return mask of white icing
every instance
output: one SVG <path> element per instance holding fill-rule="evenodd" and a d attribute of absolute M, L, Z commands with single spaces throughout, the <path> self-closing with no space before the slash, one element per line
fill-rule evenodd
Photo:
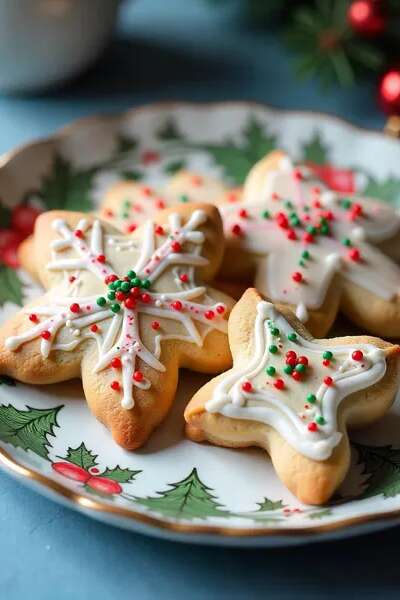
<path fill-rule="evenodd" d="M 95 374 L 109 367 L 112 359 L 121 358 L 122 406 L 127 409 L 134 407 L 133 386 L 146 390 L 150 388 L 151 383 L 142 373 L 141 378 L 134 378 L 137 357 L 151 369 L 160 372 L 166 371 L 160 359 L 162 341 L 170 339 L 186 341 L 202 346 L 205 337 L 211 329 L 227 332 L 227 322 L 218 311 L 219 306 L 208 297 L 206 287 L 195 285 L 195 267 L 207 264 L 207 260 L 201 256 L 201 247 L 204 241 L 204 234 L 196 229 L 206 221 L 207 217 L 204 211 L 198 210 L 193 212 L 189 220 L 182 226 L 179 214 L 172 214 L 161 245 L 157 248 L 153 222 L 145 225 L 142 239 L 136 251 L 136 262 L 133 269 L 141 279 L 148 279 L 154 286 L 154 290 L 144 290 L 151 301 L 136 299 L 136 308 L 129 309 L 121 303 L 120 312 L 113 314 L 107 306 L 98 306 L 97 297 L 105 296 L 108 291 L 104 278 L 116 272 L 106 260 L 99 262 L 96 258 L 103 253 L 103 238 L 108 237 L 107 247 L 115 248 L 115 237 L 104 236 L 101 223 L 96 219 L 92 226 L 84 219 L 75 228 L 84 232 L 84 237 L 77 237 L 63 220 L 58 219 L 53 222 L 53 227 L 63 239 L 52 241 L 53 258 L 47 268 L 57 271 L 73 270 L 77 273 L 86 272 L 96 295 L 88 296 L 69 295 L 77 287 L 74 281 L 71 285 L 64 277 L 64 284 L 68 286 L 67 295 L 49 295 L 51 303 L 31 308 L 27 312 L 34 311 L 37 317 L 45 317 L 39 323 L 19 334 L 8 338 L 5 343 L 8 350 L 15 351 L 23 344 L 38 338 L 46 331 L 50 334 L 49 339 L 41 339 L 41 354 L 47 358 L 52 350 L 72 351 L 81 343 L 90 339 L 95 339 L 98 355 L 94 370 Z M 163 332 L 162 326 L 154 335 L 154 348 L 148 349 L 142 340 L 140 327 L 141 315 L 149 315 L 177 323 L 186 333 Z M 173 264 L 178 270 L 186 264 L 187 281 L 176 290 L 157 292 L 158 279 L 170 270 Z M 171 242 L 179 242 L 183 252 L 173 252 Z M 91 331 L 90 326 L 102 323 L 104 331 Z M 72 257 L 57 256 L 58 251 L 73 251 Z M 206 311 L 212 311 L 214 315 L 212 319 L 205 318 Z M 79 310 L 75 312 L 69 308 L 74 303 L 78 304 Z M 182 306 L 181 310 L 175 310 L 174 305 L 178 300 Z"/>
<path fill-rule="evenodd" d="M 296 316 L 301 322 L 306 323 L 308 320 L 309 315 L 308 314 L 307 308 L 303 302 L 301 302 L 297 305 L 296 310 Z"/>
<path fill-rule="evenodd" d="M 237 365 L 222 378 L 215 388 L 212 396 L 206 404 L 206 411 L 217 412 L 231 418 L 255 420 L 271 426 L 291 445 L 300 453 L 314 460 L 327 460 L 343 435 L 337 430 L 337 411 L 342 400 L 353 393 L 371 386 L 384 376 L 386 369 L 386 363 L 383 351 L 369 344 L 325 347 L 304 339 L 297 334 L 297 342 L 289 343 L 286 336 L 293 330 L 281 314 L 271 304 L 263 301 L 258 304 L 254 328 L 254 352 L 248 366 Z M 284 376 L 283 369 L 285 352 L 290 349 L 296 351 L 298 355 L 305 354 L 309 359 L 310 364 L 303 382 L 294 382 L 290 376 Z M 272 384 L 274 378 L 267 375 L 264 369 L 275 360 L 282 364 L 275 375 L 285 380 L 285 390 L 276 390 Z M 329 349 L 333 354 L 332 368 L 325 368 L 321 366 L 322 353 Z M 326 424 L 319 425 L 317 431 L 309 431 L 308 424 L 322 415 Z M 308 393 L 314 393 L 317 400 L 315 404 L 309 404 L 304 413 L 303 408 Z M 273 337 L 268 324 L 269 319 L 280 331 L 280 338 Z M 269 345 L 281 342 L 283 346 L 277 354 L 271 354 Z M 362 351 L 364 356 L 362 361 L 352 360 L 352 352 L 357 349 Z M 244 381 L 252 383 L 253 391 L 246 392 L 241 388 Z M 330 388 L 322 381 L 325 375 L 331 376 L 334 383 Z"/>

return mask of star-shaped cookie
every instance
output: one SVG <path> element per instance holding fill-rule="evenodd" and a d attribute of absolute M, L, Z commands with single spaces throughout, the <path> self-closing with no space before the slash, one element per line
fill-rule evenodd
<path fill-rule="evenodd" d="M 19 313 L 0 330 L 0 373 L 7 374 L 27 383 L 44 384 L 81 377 L 87 401 L 95 416 L 108 427 L 119 444 L 131 450 L 144 443 L 155 427 L 163 420 L 173 401 L 177 384 L 179 366 L 213 374 L 229 367 L 231 359 L 226 332 L 231 299 L 203 283 L 212 279 L 220 264 L 223 252 L 221 220 L 217 209 L 210 205 L 186 204 L 159 214 L 156 222 L 148 221 L 129 236 L 123 235 L 111 226 L 92 216 L 58 211 L 44 213 L 37 221 L 34 240 L 37 271 L 48 293 Z"/>
<path fill-rule="evenodd" d="M 326 189 L 306 166 L 294 167 L 287 155 L 277 150 L 254 166 L 246 181 L 241 202 L 220 205 L 227 245 L 222 271 L 227 278 L 254 278 L 256 287 L 265 295 L 276 302 L 284 303 L 292 308 L 313 334 L 320 337 L 328 331 L 339 309 L 361 328 L 379 335 L 399 337 L 400 333 L 400 268 L 389 256 L 399 258 L 400 216 L 392 207 L 373 200 L 344 196 Z"/>
<path fill-rule="evenodd" d="M 266 302 L 255 289 L 249 289 L 235 306 L 229 320 L 229 338 L 233 359 L 233 368 L 208 382 L 191 400 L 185 411 L 188 436 L 195 441 L 207 440 L 218 445 L 230 447 L 260 446 L 269 453 L 278 476 L 301 501 L 312 504 L 322 504 L 330 498 L 343 479 L 349 467 L 350 451 L 347 428 L 365 426 L 380 418 L 390 407 L 397 389 L 399 376 L 399 347 L 379 339 L 365 336 L 336 338 L 325 340 L 314 340 L 301 323 L 287 308 Z"/>

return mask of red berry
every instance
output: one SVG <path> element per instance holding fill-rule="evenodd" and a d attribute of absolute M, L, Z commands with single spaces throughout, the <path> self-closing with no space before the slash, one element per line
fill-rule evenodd
<path fill-rule="evenodd" d="M 67 462 L 56 462 L 51 465 L 55 471 L 63 476 L 75 481 L 78 481 L 82 483 L 86 483 L 90 476 L 89 472 L 78 466 Z"/>
<path fill-rule="evenodd" d="M 29 315 L 29 319 L 30 321 L 35 323 L 38 322 L 38 318 L 36 314 L 33 313 Z"/>
<path fill-rule="evenodd" d="M 106 259 L 105 255 L 103 254 L 99 254 L 97 257 L 97 261 L 100 263 L 105 263 Z"/>
<path fill-rule="evenodd" d="M 127 309 L 131 310 L 136 308 L 136 302 L 134 298 L 130 296 L 129 297 L 125 299 L 124 304 Z"/>
<path fill-rule="evenodd" d="M 218 306 L 217 304 L 216 310 L 218 314 L 224 314 L 225 310 L 225 306 L 221 304 L 219 304 Z"/>
<path fill-rule="evenodd" d="M 153 321 L 151 324 L 152 329 L 154 330 L 158 330 L 160 327 L 160 323 L 157 321 Z"/>
<path fill-rule="evenodd" d="M 308 424 L 308 430 L 312 432 L 314 432 L 318 431 L 318 427 L 316 423 L 314 422 L 312 422 Z"/>
<path fill-rule="evenodd" d="M 171 242 L 171 247 L 172 251 L 177 253 L 181 252 L 182 248 L 181 244 L 177 241 L 176 240 Z"/>
<path fill-rule="evenodd" d="M 356 361 L 362 361 L 363 357 L 364 356 L 362 351 L 360 350 L 354 350 L 352 354 L 352 359 Z"/>
<path fill-rule="evenodd" d="M 18 231 L 22 233 L 25 237 L 29 235 L 33 232 L 34 226 L 35 221 L 41 211 L 38 209 L 32 206 L 21 204 L 23 205 L 18 205 L 13 208 L 11 214 L 11 225 L 13 229 Z"/>
<path fill-rule="evenodd" d="M 281 379 L 276 379 L 273 385 L 279 390 L 280 390 L 284 389 L 285 385 L 284 381 Z"/>
<path fill-rule="evenodd" d="M 69 308 L 72 313 L 76 313 L 80 312 L 80 307 L 78 303 L 72 303 Z"/>
<path fill-rule="evenodd" d="M 111 495 L 115 494 L 119 494 L 123 491 L 121 485 L 117 482 L 107 478 L 95 476 L 90 478 L 86 481 L 86 485 L 99 492 L 105 494 Z"/>
<path fill-rule="evenodd" d="M 185 273 L 183 274 L 181 274 L 179 278 L 181 282 L 185 283 L 188 282 L 188 278 L 189 279 L 187 274 Z"/>
<path fill-rule="evenodd" d="M 173 302 L 172 303 L 171 305 L 173 309 L 177 311 L 181 311 L 183 308 L 182 302 L 178 300 Z"/>
<path fill-rule="evenodd" d="M 158 235 L 164 235 L 164 230 L 162 226 L 158 225 L 155 228 L 155 233 Z"/>
<path fill-rule="evenodd" d="M 252 382 L 246 381 L 244 382 L 243 382 L 241 386 L 243 391 L 247 392 L 251 392 L 253 389 L 253 387 L 251 383 Z"/>
<path fill-rule="evenodd" d="M 240 208 L 238 215 L 239 213 L 239 217 L 244 219 L 248 217 L 248 215 L 247 210 L 242 208 L 241 210 Z"/>
<path fill-rule="evenodd" d="M 80 229 L 76 229 L 74 233 L 75 237 L 80 238 L 78 239 L 82 239 L 84 236 L 84 234 L 82 230 Z"/>
<path fill-rule="evenodd" d="M 351 248 L 348 253 L 348 257 L 353 261 L 356 262 L 360 261 L 361 255 L 360 256 L 360 251 L 356 248 Z"/>
<path fill-rule="evenodd" d="M 306 366 L 308 365 L 308 358 L 305 356 L 299 356 L 297 360 L 297 364 L 302 364 Z"/>
<path fill-rule="evenodd" d="M 117 291 L 115 296 L 118 301 L 122 302 L 125 298 L 126 297 L 124 292 L 120 291 Z"/>
<path fill-rule="evenodd" d="M 111 382 L 110 387 L 115 391 L 119 391 L 120 389 L 120 385 L 118 381 L 115 380 Z"/>
<path fill-rule="evenodd" d="M 204 315 L 206 319 L 210 320 L 214 319 L 215 315 L 214 311 L 210 310 L 206 311 L 205 311 Z"/>
<path fill-rule="evenodd" d="M 128 225 L 127 224 L 126 231 L 127 229 L 127 233 L 133 233 L 137 228 L 137 224 L 133 223 L 132 223 Z"/>
<path fill-rule="evenodd" d="M 149 303 L 151 302 L 151 298 L 150 294 L 146 293 L 142 293 L 140 297 L 140 300 L 144 303 Z"/>
<path fill-rule="evenodd" d="M 333 380 L 332 377 L 328 376 L 326 377 L 325 377 L 323 381 L 324 381 L 324 384 L 328 386 L 328 387 L 332 385 L 333 384 Z"/>
<path fill-rule="evenodd" d="M 143 373 L 142 372 L 137 370 L 137 371 L 134 372 L 133 377 L 134 381 L 139 382 L 143 381 L 144 377 Z"/>
<path fill-rule="evenodd" d="M 294 281 L 298 283 L 301 283 L 303 280 L 303 276 L 301 272 L 294 272 L 292 275 L 293 282 Z"/>
<path fill-rule="evenodd" d="M 118 357 L 116 357 L 112 359 L 111 363 L 111 367 L 115 369 L 121 369 L 122 365 L 121 359 Z"/>
<path fill-rule="evenodd" d="M 41 331 L 41 337 L 45 340 L 49 340 L 51 338 L 51 334 L 50 331 L 46 330 L 45 329 L 42 333 Z"/>
<path fill-rule="evenodd" d="M 239 224 L 234 224 L 231 228 L 232 235 L 233 234 L 237 236 L 241 236 L 243 232 L 242 229 Z"/>
<path fill-rule="evenodd" d="M 302 373 L 295 370 L 294 370 L 291 375 L 293 376 L 291 377 L 297 381 L 300 381 L 302 378 Z"/>
<path fill-rule="evenodd" d="M 98 330 L 98 326 L 96 324 L 92 324 L 94 325 L 91 325 L 90 330 L 94 333 L 96 333 Z"/>
<path fill-rule="evenodd" d="M 133 298 L 138 298 L 140 295 L 141 291 L 139 287 L 132 287 L 129 293 Z"/>

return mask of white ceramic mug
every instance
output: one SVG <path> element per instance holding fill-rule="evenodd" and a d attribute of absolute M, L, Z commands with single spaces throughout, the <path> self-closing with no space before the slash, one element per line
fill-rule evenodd
<path fill-rule="evenodd" d="M 0 0 L 0 92 L 10 92 L 33 91 L 55 85 L 77 74 L 95 60 L 109 39 L 114 27 L 120 0 Z"/>

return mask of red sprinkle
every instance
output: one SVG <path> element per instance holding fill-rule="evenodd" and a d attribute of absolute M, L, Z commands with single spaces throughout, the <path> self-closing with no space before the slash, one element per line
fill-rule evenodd
<path fill-rule="evenodd" d="M 305 232 L 303 235 L 303 241 L 306 243 L 313 243 L 314 241 L 314 236 L 310 233 L 309 232 Z"/>
<path fill-rule="evenodd" d="M 325 377 L 323 381 L 324 381 L 324 384 L 328 386 L 328 387 L 333 385 L 333 381 L 332 377 L 328 376 L 326 377 Z"/>
<path fill-rule="evenodd" d="M 192 185 L 197 187 L 202 185 L 203 183 L 203 179 L 201 176 L 195 175 L 196 176 L 192 176 L 191 181 Z"/>
<path fill-rule="evenodd" d="M 352 354 L 352 359 L 356 361 L 362 361 L 363 357 L 364 356 L 362 351 L 360 350 L 354 350 Z"/>
<path fill-rule="evenodd" d="M 239 224 L 235 224 L 231 227 L 231 231 L 233 235 L 239 236 L 243 234 L 242 229 Z"/>
<path fill-rule="evenodd" d="M 300 169 L 299 168 L 295 168 L 293 171 L 293 175 L 295 179 L 300 180 L 304 179 L 303 178 L 303 175 Z"/>
<path fill-rule="evenodd" d="M 221 304 L 219 304 L 218 306 L 217 304 L 216 310 L 218 314 L 224 314 L 225 310 L 225 306 Z"/>
<path fill-rule="evenodd" d="M 276 379 L 273 385 L 279 390 L 280 390 L 284 389 L 285 385 L 284 381 L 281 379 Z"/>
<path fill-rule="evenodd" d="M 121 369 L 122 365 L 121 361 L 119 357 L 115 357 L 111 362 L 111 367 L 115 369 Z"/>
<path fill-rule="evenodd" d="M 80 307 L 78 303 L 72 303 L 69 308 L 71 312 L 76 313 L 78 313 L 80 311 Z"/>
<path fill-rule="evenodd" d="M 152 329 L 154 330 L 158 330 L 160 327 L 160 323 L 157 321 L 153 321 L 151 324 Z"/>
<path fill-rule="evenodd" d="M 51 338 L 51 334 L 50 331 L 46 330 L 45 330 L 41 333 L 41 337 L 45 340 L 49 340 Z"/>
<path fill-rule="evenodd" d="M 125 297 L 125 293 L 121 291 L 117 291 L 116 294 L 116 299 L 121 302 L 122 301 L 124 300 L 126 296 Z"/>
<path fill-rule="evenodd" d="M 183 308 L 182 302 L 178 300 L 173 302 L 172 303 L 171 305 L 173 309 L 177 311 L 181 311 Z"/>
<path fill-rule="evenodd" d="M 251 392 L 253 389 L 253 387 L 251 383 L 252 382 L 246 381 L 244 382 L 243 382 L 241 386 L 243 391 L 247 392 Z"/>
<path fill-rule="evenodd" d="M 151 299 L 151 298 L 150 294 L 146 293 L 142 293 L 140 297 L 140 300 L 144 303 L 150 303 Z"/>
<path fill-rule="evenodd" d="M 160 199 L 157 199 L 155 202 L 156 208 L 161 210 L 165 208 L 166 205 L 165 204 L 164 200 Z"/>
<path fill-rule="evenodd" d="M 314 422 L 310 422 L 308 425 L 308 430 L 312 432 L 314 432 L 318 431 L 318 427 L 316 423 Z"/>
<path fill-rule="evenodd" d="M 131 310 L 136 308 L 136 302 L 134 298 L 130 296 L 129 297 L 125 299 L 124 304 L 126 308 Z"/>
<path fill-rule="evenodd" d="M 29 320 L 34 323 L 38 321 L 38 318 L 36 314 L 33 313 L 29 315 Z"/>
<path fill-rule="evenodd" d="M 73 283 L 76 279 L 76 277 L 74 276 L 70 276 L 68 279 L 70 283 Z"/>
<path fill-rule="evenodd" d="M 356 262 L 360 261 L 361 257 L 360 252 L 357 248 L 351 248 L 348 253 L 348 257 L 355 262 Z"/>
<path fill-rule="evenodd" d="M 288 239 L 293 241 L 297 239 L 296 233 L 293 229 L 289 229 L 287 233 L 287 237 Z"/>
<path fill-rule="evenodd" d="M 176 240 L 171 242 L 171 248 L 173 252 L 177 252 L 177 253 L 181 252 L 182 248 L 181 244 L 177 241 Z"/>
<path fill-rule="evenodd" d="M 140 371 L 135 371 L 133 375 L 133 379 L 137 382 L 139 382 L 143 381 L 144 376 L 142 372 Z"/>
<path fill-rule="evenodd" d="M 115 274 L 111 274 L 111 275 L 106 276 L 105 280 L 104 280 L 106 284 L 112 283 L 113 282 L 117 280 L 118 278 Z"/>
<path fill-rule="evenodd" d="M 106 258 L 104 254 L 101 254 L 97 256 L 97 261 L 100 263 L 105 263 L 106 259 Z"/>
<path fill-rule="evenodd" d="M 323 361 L 323 365 L 326 367 L 329 367 L 331 363 L 332 362 L 328 359 L 324 359 Z"/>
<path fill-rule="evenodd" d="M 308 358 L 305 356 L 300 356 L 297 360 L 297 362 L 298 364 L 302 364 L 306 366 L 308 365 Z"/>
<path fill-rule="evenodd" d="M 185 283 L 188 282 L 188 275 L 184 273 L 185 274 L 181 274 L 179 278 L 181 282 Z"/>
<path fill-rule="evenodd" d="M 289 224 L 287 216 L 282 212 L 278 212 L 275 218 L 277 223 L 280 228 L 287 229 Z"/>
<path fill-rule="evenodd" d="M 297 355 L 295 351 L 291 350 L 290 350 L 288 351 L 287 351 L 285 356 L 287 357 L 285 358 L 292 358 L 296 359 L 297 357 Z"/>
<path fill-rule="evenodd" d="M 231 202 L 236 202 L 238 199 L 237 193 L 231 192 L 227 195 L 227 201 L 233 203 Z"/>
<path fill-rule="evenodd" d="M 294 281 L 298 283 L 301 283 L 303 280 L 303 276 L 301 272 L 294 272 L 292 275 L 293 282 Z"/>
<path fill-rule="evenodd" d="M 94 333 L 96 333 L 98 330 L 98 326 L 96 324 L 92 324 L 94 325 L 91 325 L 90 330 Z"/>
<path fill-rule="evenodd" d="M 114 391 L 118 391 L 120 390 L 120 386 L 119 382 L 114 380 L 114 381 L 111 382 L 110 386 Z"/>
<path fill-rule="evenodd" d="M 147 186 L 143 186 L 141 190 L 144 195 L 147 196 L 151 196 L 153 194 L 153 190 L 149 187 Z"/>
<path fill-rule="evenodd" d="M 84 234 L 82 230 L 80 229 L 76 229 L 74 233 L 75 237 L 80 238 L 78 239 L 82 239 L 84 236 Z"/>
<path fill-rule="evenodd" d="M 275 192 L 274 191 L 271 195 L 272 200 L 275 201 L 279 200 L 280 198 L 279 194 L 278 194 Z"/>
<path fill-rule="evenodd" d="M 215 315 L 214 311 L 210 310 L 206 311 L 205 311 L 204 315 L 206 319 L 210 320 L 214 319 Z"/>
<path fill-rule="evenodd" d="M 285 362 L 289 365 L 294 368 L 296 366 L 297 362 L 295 357 L 289 356 L 291 357 L 287 357 Z"/>
<path fill-rule="evenodd" d="M 162 226 L 161 225 L 157 225 L 155 228 L 155 233 L 158 235 L 164 235 L 164 230 Z"/>
<path fill-rule="evenodd" d="M 136 287 L 131 288 L 130 293 L 129 291 L 130 296 L 134 298 L 138 298 L 139 297 L 141 292 L 140 288 L 136 286 Z"/>
<path fill-rule="evenodd" d="M 133 223 L 132 223 L 128 225 L 126 229 L 128 233 L 133 233 L 137 228 L 137 224 Z"/>
<path fill-rule="evenodd" d="M 291 375 L 293 376 L 291 377 L 297 381 L 300 381 L 302 378 L 302 373 L 298 372 L 299 371 L 294 370 Z"/>
<path fill-rule="evenodd" d="M 239 217 L 244 219 L 248 217 L 248 214 L 246 209 L 240 209 L 239 212 Z"/>

